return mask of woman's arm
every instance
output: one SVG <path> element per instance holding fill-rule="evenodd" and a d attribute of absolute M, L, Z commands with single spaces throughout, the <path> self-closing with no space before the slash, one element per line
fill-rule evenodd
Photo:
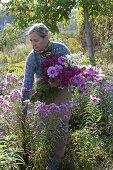
<path fill-rule="evenodd" d="M 34 80 L 34 76 L 36 64 L 35 62 L 33 53 L 30 53 L 27 58 L 26 61 L 26 63 L 24 75 L 23 90 L 22 91 L 23 101 L 27 99 L 29 99 L 30 95 L 30 90 L 32 89 Z"/>

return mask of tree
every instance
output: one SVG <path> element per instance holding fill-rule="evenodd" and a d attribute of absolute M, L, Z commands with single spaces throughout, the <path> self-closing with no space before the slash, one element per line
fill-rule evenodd
<path fill-rule="evenodd" d="M 113 5 L 113 1 L 111 0 L 93 0 L 95 1 L 89 0 L 59 0 L 33 0 L 11 0 L 7 3 L 4 3 L 4 7 L 7 14 L 10 12 L 12 12 L 15 17 L 15 25 L 16 25 L 21 28 L 22 28 L 26 27 L 35 22 L 42 22 L 46 24 L 52 32 L 58 32 L 58 25 L 57 27 L 58 22 L 62 22 L 64 20 L 68 22 L 71 11 L 73 8 L 77 8 L 78 10 L 82 7 L 83 8 L 84 18 L 85 27 L 86 37 L 87 47 L 89 54 L 90 60 L 92 64 L 95 64 L 94 56 L 93 52 L 93 48 L 91 32 L 90 25 L 90 18 L 92 15 L 96 17 L 99 15 L 104 15 L 107 13 L 108 15 L 112 11 Z"/>

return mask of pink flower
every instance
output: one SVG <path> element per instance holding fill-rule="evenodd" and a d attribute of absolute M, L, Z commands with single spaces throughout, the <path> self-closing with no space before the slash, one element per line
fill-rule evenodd
<path fill-rule="evenodd" d="M 94 104 L 100 103 L 98 102 L 101 100 L 94 95 L 90 95 L 90 102 Z"/>
<path fill-rule="evenodd" d="M 25 104 L 30 104 L 30 100 L 26 100 L 22 102 Z"/>
<path fill-rule="evenodd" d="M 48 68 L 47 72 L 50 78 L 54 78 L 54 77 L 58 76 L 59 73 L 58 72 L 54 66 L 52 66 Z"/>
<path fill-rule="evenodd" d="M 60 65 L 56 64 L 55 67 L 55 68 L 58 72 L 64 68 Z"/>
<path fill-rule="evenodd" d="M 65 63 L 65 58 L 61 56 L 61 57 L 58 58 L 58 63 L 62 65 L 66 64 Z"/>

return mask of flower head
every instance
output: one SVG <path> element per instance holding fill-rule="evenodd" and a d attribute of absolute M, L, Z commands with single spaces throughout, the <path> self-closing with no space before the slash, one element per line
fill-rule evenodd
<path fill-rule="evenodd" d="M 58 76 L 59 73 L 58 73 L 57 69 L 53 66 L 52 66 L 48 68 L 47 72 L 50 78 L 54 78 L 54 77 Z"/>
<path fill-rule="evenodd" d="M 58 58 L 58 63 L 62 65 L 64 65 L 66 61 L 64 57 L 62 56 Z"/>
<path fill-rule="evenodd" d="M 98 102 L 101 100 L 94 95 L 90 95 L 90 102 L 94 104 L 100 103 Z"/>

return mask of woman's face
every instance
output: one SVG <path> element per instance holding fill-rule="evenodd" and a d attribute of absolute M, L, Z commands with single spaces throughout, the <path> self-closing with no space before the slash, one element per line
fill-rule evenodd
<path fill-rule="evenodd" d="M 39 36 L 36 32 L 32 32 L 32 34 L 31 32 L 29 36 L 31 44 L 33 49 L 37 51 L 44 50 L 48 43 L 48 36 L 47 36 L 43 38 Z"/>

